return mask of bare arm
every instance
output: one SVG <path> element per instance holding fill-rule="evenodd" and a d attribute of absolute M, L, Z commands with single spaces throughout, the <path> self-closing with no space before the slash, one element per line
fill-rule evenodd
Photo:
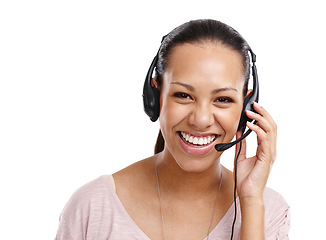
<path fill-rule="evenodd" d="M 255 239 L 260 240 L 265 239 L 265 233 L 264 220 L 265 212 L 264 203 L 262 199 L 247 199 L 243 200 L 240 200 L 241 208 L 242 221 L 241 230 L 241 240 L 257 240 Z"/>

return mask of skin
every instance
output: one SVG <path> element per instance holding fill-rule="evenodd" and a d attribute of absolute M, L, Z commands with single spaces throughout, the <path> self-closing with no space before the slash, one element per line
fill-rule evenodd
<path fill-rule="evenodd" d="M 160 87 L 161 94 L 160 127 L 165 140 L 165 148 L 162 152 L 147 159 L 138 162 L 118 172 L 113 175 L 116 183 L 117 194 L 129 214 L 142 231 L 151 239 L 162 239 L 163 234 L 155 171 L 155 161 L 157 165 L 165 227 L 166 239 L 204 239 L 208 231 L 219 183 L 222 182 L 217 205 L 215 209 L 211 230 L 216 226 L 233 203 L 233 173 L 223 167 L 220 162 L 221 153 L 212 148 L 207 153 L 200 155 L 191 154 L 182 147 L 179 131 L 183 131 L 195 134 L 214 134 L 218 136 L 213 144 L 230 142 L 235 135 L 240 136 L 237 129 L 244 98 L 243 93 L 244 75 L 241 56 L 235 51 L 227 47 L 208 42 L 199 44 L 185 44 L 174 47 L 171 52 L 168 65 L 163 77 L 163 83 Z M 276 126 L 271 116 L 259 104 L 254 104 L 254 108 L 258 113 L 247 112 L 248 117 L 258 121 L 258 125 L 247 124 L 257 134 L 257 152 L 255 156 L 247 158 L 246 153 L 246 143 L 244 139 L 238 163 L 238 181 L 237 193 L 240 200 L 242 217 L 241 239 L 264 239 L 264 210 L 263 193 L 276 152 Z M 158 85 L 153 78 L 153 85 Z M 236 147 L 236 153 L 239 148 L 239 143 Z"/>

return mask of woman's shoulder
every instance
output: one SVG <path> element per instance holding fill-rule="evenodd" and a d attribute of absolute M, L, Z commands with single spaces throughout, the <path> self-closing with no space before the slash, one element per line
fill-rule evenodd
<path fill-rule="evenodd" d="M 143 189 L 146 184 L 146 183 L 151 182 L 155 175 L 155 165 L 154 156 L 151 157 L 146 159 L 144 159 L 139 161 L 113 174 L 113 176 L 117 189 L 117 193 L 121 190 L 125 189 L 129 191 L 132 190 L 136 190 L 141 187 Z"/>
<path fill-rule="evenodd" d="M 268 210 L 272 211 L 278 209 L 288 209 L 289 207 L 288 203 L 286 201 L 282 195 L 276 191 L 270 188 L 266 187 L 264 193 L 263 197 L 264 197 L 265 206 L 266 210 Z"/>
<path fill-rule="evenodd" d="M 71 217 L 76 217 L 76 213 L 77 214 L 84 217 L 94 213 L 94 209 L 101 209 L 99 208 L 107 207 L 113 203 L 110 199 L 113 199 L 112 195 L 114 191 L 112 186 L 109 181 L 109 175 L 103 175 L 85 184 L 80 187 L 73 193 L 63 209 L 61 217 L 67 219 Z"/>
<path fill-rule="evenodd" d="M 89 202 L 95 203 L 97 199 L 109 198 L 110 200 L 115 194 L 115 186 L 112 182 L 116 184 L 121 182 L 130 184 L 139 181 L 144 176 L 148 176 L 150 171 L 149 169 L 152 162 L 151 157 L 137 162 L 111 175 L 104 175 L 100 176 L 95 179 L 88 182 L 77 189 L 72 195 L 69 201 L 75 204 L 80 205 L 89 205 Z"/>
<path fill-rule="evenodd" d="M 109 176 L 107 175 L 103 175 L 99 177 L 90 181 L 78 188 L 72 195 L 70 199 L 70 201 L 72 201 L 76 204 L 82 204 L 90 201 L 94 201 L 94 199 L 101 198 L 104 196 L 107 196 L 112 189 L 108 186 L 109 180 Z"/>
<path fill-rule="evenodd" d="M 110 186 L 108 175 L 103 175 L 83 185 L 74 192 L 66 204 L 60 216 L 60 220 L 58 229 L 56 239 L 84 239 L 87 233 L 94 232 L 98 232 L 101 234 L 103 233 L 96 230 L 102 227 L 109 227 L 109 221 L 105 221 L 109 218 L 103 215 L 109 213 L 113 216 L 115 211 L 114 202 L 113 187 Z M 96 231 L 93 231 L 95 227 Z M 100 224 L 93 224 L 98 223 Z"/>
<path fill-rule="evenodd" d="M 288 239 L 288 234 L 290 227 L 290 207 L 282 195 L 276 191 L 270 188 L 266 188 L 264 192 L 265 212 L 265 221 L 266 233 L 267 239 Z"/>

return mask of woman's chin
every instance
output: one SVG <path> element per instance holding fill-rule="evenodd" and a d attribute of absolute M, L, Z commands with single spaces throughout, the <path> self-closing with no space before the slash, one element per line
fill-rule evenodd
<path fill-rule="evenodd" d="M 189 173 L 201 173 L 206 171 L 214 165 L 216 165 L 215 164 L 217 160 L 201 159 L 192 159 L 186 158 L 188 159 L 176 159 L 176 162 L 178 165 L 182 170 L 183 171 Z"/>

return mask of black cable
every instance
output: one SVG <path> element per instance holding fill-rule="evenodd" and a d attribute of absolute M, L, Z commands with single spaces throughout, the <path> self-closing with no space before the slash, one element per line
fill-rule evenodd
<path fill-rule="evenodd" d="M 231 240 L 233 239 L 235 223 L 236 221 L 237 211 L 236 198 L 237 182 L 237 169 L 238 159 L 241 152 L 242 146 L 242 141 L 240 141 L 240 145 L 239 150 L 236 157 L 234 169 L 234 206 L 235 210 L 233 223 L 232 225 Z M 244 132 L 243 130 L 242 134 L 242 136 Z"/>

